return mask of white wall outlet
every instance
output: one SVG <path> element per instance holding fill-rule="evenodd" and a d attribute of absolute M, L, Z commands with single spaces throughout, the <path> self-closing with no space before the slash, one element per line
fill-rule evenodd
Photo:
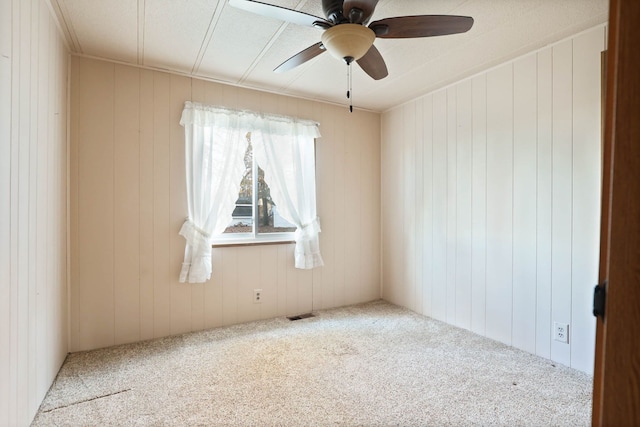
<path fill-rule="evenodd" d="M 566 323 L 554 322 L 553 336 L 554 340 L 563 343 L 569 343 L 569 324 Z"/>
<path fill-rule="evenodd" d="M 254 289 L 254 293 L 253 302 L 256 303 L 261 303 L 262 301 L 262 289 Z"/>

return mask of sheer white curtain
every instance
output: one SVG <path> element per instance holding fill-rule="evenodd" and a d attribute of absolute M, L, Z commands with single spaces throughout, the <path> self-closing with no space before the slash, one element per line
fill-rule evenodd
<path fill-rule="evenodd" d="M 205 105 L 187 101 L 180 122 L 185 128 L 185 152 L 188 216 L 179 233 L 186 238 L 185 256 L 180 275 L 180 282 L 201 283 L 210 279 L 212 269 L 211 260 L 211 244 L 213 235 L 222 233 L 231 221 L 245 167 L 244 158 L 248 143 L 246 139 L 247 132 L 252 132 L 253 149 L 258 163 L 265 172 L 265 178 L 271 189 L 271 194 L 281 216 L 297 227 L 296 236 L 295 267 L 307 269 L 323 265 L 319 250 L 318 234 L 320 227 L 316 212 L 314 138 L 320 136 L 317 123 L 281 116 L 270 115 Z"/>
<path fill-rule="evenodd" d="M 185 151 L 188 216 L 179 233 L 186 238 L 185 256 L 179 278 L 180 282 L 201 283 L 209 279 L 212 271 L 211 258 L 211 238 L 213 234 L 222 233 L 231 220 L 245 167 L 243 160 L 247 145 L 245 120 L 233 111 L 190 102 L 186 102 L 180 123 L 185 127 Z"/>
<path fill-rule="evenodd" d="M 314 139 L 320 135 L 316 124 L 302 121 L 284 121 L 276 117 L 271 117 L 264 121 L 259 131 L 252 133 L 253 152 L 257 162 L 265 173 L 264 177 L 270 188 L 272 198 L 278 209 L 279 215 L 297 227 L 295 235 L 295 267 L 301 269 L 310 269 L 324 265 L 320 252 L 318 234 L 321 230 L 316 208 L 315 154 Z"/>

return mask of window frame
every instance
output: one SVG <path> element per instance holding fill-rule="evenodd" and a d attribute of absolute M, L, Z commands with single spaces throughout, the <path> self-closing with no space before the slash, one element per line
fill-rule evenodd
<path fill-rule="evenodd" d="M 252 232 L 248 233 L 224 233 L 216 235 L 212 238 L 212 247 L 237 246 L 267 244 L 290 243 L 295 243 L 295 231 L 288 232 L 258 233 L 258 227 L 259 219 L 258 198 L 259 194 L 258 189 L 259 166 L 252 152 Z"/>

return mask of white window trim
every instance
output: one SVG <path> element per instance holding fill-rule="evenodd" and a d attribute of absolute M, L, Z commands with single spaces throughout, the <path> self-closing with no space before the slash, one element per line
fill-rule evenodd
<path fill-rule="evenodd" d="M 284 243 L 282 244 L 291 243 L 296 243 L 294 238 L 295 232 L 288 232 L 284 233 L 268 233 L 260 234 L 254 237 L 251 233 L 230 233 L 218 236 L 212 240 L 212 247 L 220 247 L 232 245 L 248 245 L 263 244 Z"/>

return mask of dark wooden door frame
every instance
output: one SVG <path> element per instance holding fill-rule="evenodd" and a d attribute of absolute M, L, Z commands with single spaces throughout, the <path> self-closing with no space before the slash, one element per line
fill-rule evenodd
<path fill-rule="evenodd" d="M 640 426 L 640 25 L 640 0 L 610 0 L 608 51 L 606 78 L 605 124 L 603 162 L 603 190 L 601 236 L 600 277 L 601 283 L 607 280 L 607 295 L 604 321 L 600 318 L 597 323 L 592 426 Z"/>

